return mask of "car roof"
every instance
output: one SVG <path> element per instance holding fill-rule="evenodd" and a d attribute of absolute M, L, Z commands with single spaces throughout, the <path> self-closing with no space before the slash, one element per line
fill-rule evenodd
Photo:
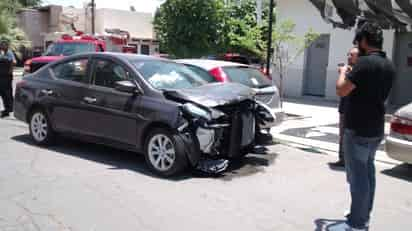
<path fill-rule="evenodd" d="M 201 59 L 179 59 L 174 61 L 184 64 L 193 65 L 209 71 L 210 70 L 219 67 L 249 67 L 248 65 L 232 62 L 215 60 Z"/>
<path fill-rule="evenodd" d="M 101 57 L 111 57 L 121 59 L 125 61 L 133 62 L 134 61 L 148 61 L 152 60 L 156 61 L 166 61 L 171 62 L 171 60 L 166 59 L 153 56 L 143 55 L 133 54 L 129 53 L 111 52 L 87 52 L 83 53 L 77 54 L 67 57 L 70 58 L 76 58 L 77 56 L 82 57 L 86 56 Z"/>

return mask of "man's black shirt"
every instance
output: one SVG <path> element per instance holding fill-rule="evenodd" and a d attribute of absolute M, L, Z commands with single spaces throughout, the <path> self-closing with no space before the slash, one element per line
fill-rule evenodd
<path fill-rule="evenodd" d="M 7 76 L 12 73 L 12 62 L 6 59 L 1 59 L 0 57 L 0 76 Z"/>
<path fill-rule="evenodd" d="M 356 135 L 364 137 L 376 137 L 383 136 L 384 132 L 385 110 L 385 102 L 389 94 L 394 79 L 396 74 L 395 69 L 391 61 L 387 60 L 385 52 L 373 52 L 366 56 L 361 56 L 351 72 L 347 75 L 347 79 L 351 81 L 356 87 L 346 98 L 347 104 L 345 108 L 345 127 L 355 131 Z"/>
<path fill-rule="evenodd" d="M 346 97 L 341 97 L 339 103 L 338 110 L 339 114 L 344 114 L 346 107 L 346 103 L 347 105 L 346 101 L 347 101 Z"/>
<path fill-rule="evenodd" d="M 12 74 L 12 62 L 5 59 L 1 59 L 0 57 L 0 90 L 1 90 L 6 87 L 8 87 L 11 83 L 13 77 Z"/>

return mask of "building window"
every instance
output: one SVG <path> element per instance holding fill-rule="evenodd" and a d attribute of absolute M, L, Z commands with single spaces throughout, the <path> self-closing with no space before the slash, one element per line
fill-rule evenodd
<path fill-rule="evenodd" d="M 146 55 L 150 55 L 150 49 L 149 45 L 141 45 L 141 52 L 139 53 Z"/>

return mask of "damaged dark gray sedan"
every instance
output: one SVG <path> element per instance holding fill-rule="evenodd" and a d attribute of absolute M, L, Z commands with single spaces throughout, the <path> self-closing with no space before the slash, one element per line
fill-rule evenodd
<path fill-rule="evenodd" d="M 205 84 L 200 76 L 183 65 L 166 60 L 151 57 L 110 53 L 91 53 L 69 57 L 48 65 L 29 75 L 17 84 L 15 96 L 15 117 L 28 123 L 31 137 L 38 145 L 47 145 L 52 143 L 57 135 L 64 135 L 133 151 L 144 154 L 148 165 L 156 173 L 163 176 L 170 176 L 178 173 L 189 167 L 212 173 L 217 173 L 225 170 L 232 159 L 240 158 L 260 142 L 256 139 L 260 126 L 276 123 L 276 116 L 264 105 L 255 100 L 255 91 L 241 84 L 227 83 Z"/>

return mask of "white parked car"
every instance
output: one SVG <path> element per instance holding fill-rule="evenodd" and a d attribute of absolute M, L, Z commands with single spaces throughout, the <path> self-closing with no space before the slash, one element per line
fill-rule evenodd
<path fill-rule="evenodd" d="M 386 139 L 386 150 L 388 155 L 392 158 L 405 163 L 412 164 L 412 103 L 404 107 L 403 107 L 395 113 L 393 118 L 391 122 L 391 128 L 390 135 Z"/>

